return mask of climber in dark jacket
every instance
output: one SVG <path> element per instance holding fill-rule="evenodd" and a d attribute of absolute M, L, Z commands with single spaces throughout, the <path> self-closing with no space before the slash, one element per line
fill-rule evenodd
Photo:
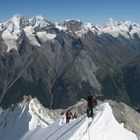
<path fill-rule="evenodd" d="M 94 109 L 97 105 L 97 101 L 96 96 L 92 95 L 90 95 L 89 97 L 88 95 L 87 104 L 87 116 L 89 117 L 93 117 L 93 107 Z"/>

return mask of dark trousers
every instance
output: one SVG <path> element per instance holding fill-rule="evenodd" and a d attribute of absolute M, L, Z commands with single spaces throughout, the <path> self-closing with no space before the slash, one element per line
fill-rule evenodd
<path fill-rule="evenodd" d="M 91 107 L 87 109 L 87 116 L 89 117 L 93 117 L 93 107 Z"/>
<path fill-rule="evenodd" d="M 70 119 L 71 118 L 66 118 L 66 123 L 69 123 Z"/>

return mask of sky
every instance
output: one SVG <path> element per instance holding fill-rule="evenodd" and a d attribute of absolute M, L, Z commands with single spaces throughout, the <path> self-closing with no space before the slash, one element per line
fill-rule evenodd
<path fill-rule="evenodd" d="M 70 19 L 79 19 L 85 22 L 89 22 L 97 24 L 103 24 L 107 22 L 109 18 L 113 18 L 115 21 L 124 20 L 131 20 L 129 21 L 140 23 L 140 0 L 2 0 L 0 4 L 0 21 L 2 21 L 6 20 L 10 18 L 17 13 L 23 16 L 30 17 L 36 16 L 37 15 L 41 15 L 45 17 L 47 19 L 55 22 L 59 22 L 63 20 Z"/>

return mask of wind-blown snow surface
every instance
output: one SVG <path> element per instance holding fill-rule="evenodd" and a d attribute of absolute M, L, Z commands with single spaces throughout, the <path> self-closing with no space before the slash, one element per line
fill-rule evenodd
<path fill-rule="evenodd" d="M 105 103 L 100 105 L 96 108 L 98 109 L 94 111 L 95 115 L 93 121 L 91 118 L 87 118 L 86 115 L 85 115 L 80 118 L 73 120 L 69 123 L 64 123 L 65 121 L 64 116 L 63 116 L 47 128 L 43 128 L 39 127 L 32 131 L 30 131 L 24 135 L 21 139 L 22 140 L 69 140 L 90 140 L 88 139 L 97 140 L 137 140 L 137 138 L 135 134 L 127 130 L 123 127 L 123 124 L 119 124 L 114 117 L 112 113 L 112 110 L 109 104 L 107 103 Z"/>
<path fill-rule="evenodd" d="M 29 102 L 25 102 L 21 103 L 16 106 L 13 106 L 2 112 L 0 112 L 0 140 L 18 140 L 26 133 L 31 130 L 33 130 L 38 127 L 41 126 L 42 128 L 47 126 L 54 122 L 52 116 L 53 118 L 53 116 L 52 112 L 51 112 L 46 109 L 39 103 L 37 99 L 33 99 Z"/>

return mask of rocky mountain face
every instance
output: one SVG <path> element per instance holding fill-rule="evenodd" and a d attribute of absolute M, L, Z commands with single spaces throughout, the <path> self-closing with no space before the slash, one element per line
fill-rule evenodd
<path fill-rule="evenodd" d="M 127 93 L 129 94 L 131 99 L 132 99 L 132 103 L 136 106 L 138 106 L 137 110 L 140 112 L 140 107 L 139 109 L 140 103 L 140 96 L 139 92 L 140 88 L 139 83 L 140 85 L 140 79 L 139 81 L 140 77 L 140 55 L 136 55 L 138 56 L 133 57 L 133 59 L 132 59 L 123 66 L 124 80 Z"/>
<path fill-rule="evenodd" d="M 130 104 L 136 107 L 140 107 L 139 100 L 139 87 L 137 81 L 139 81 L 139 77 L 137 76 L 139 72 L 137 63 L 132 69 L 131 71 L 129 66 L 133 60 L 135 61 L 140 52 L 140 25 L 128 21 L 118 22 L 111 22 L 107 25 L 102 27 L 93 25 L 89 23 L 83 23 L 82 21 L 72 20 L 68 20 L 55 24 L 45 19 L 41 16 L 37 16 L 33 18 L 27 18 L 17 15 L 5 22 L 0 22 L 0 106 L 7 108 L 10 104 L 14 104 L 22 100 L 24 95 L 30 95 L 38 98 L 41 103 L 46 106 L 52 108 L 63 108 L 67 107 L 83 98 L 87 98 L 90 91 L 99 95 L 101 99 L 112 99 Z"/>
<path fill-rule="evenodd" d="M 123 123 L 124 125 L 124 127 L 133 132 L 137 135 L 138 139 L 139 140 L 140 138 L 140 113 L 139 113 L 127 105 L 123 103 L 118 103 L 114 101 L 109 101 L 113 111 L 113 113 L 115 117 L 119 123 Z"/>

